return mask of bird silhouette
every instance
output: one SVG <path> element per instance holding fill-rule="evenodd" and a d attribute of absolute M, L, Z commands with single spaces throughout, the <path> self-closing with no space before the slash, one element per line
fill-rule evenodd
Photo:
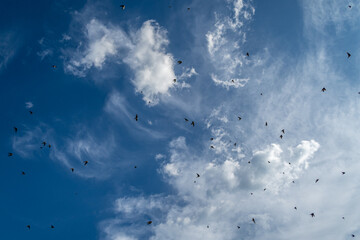
<path fill-rule="evenodd" d="M 344 173 L 346 172 L 342 172 L 342 175 L 346 174 Z"/>
<path fill-rule="evenodd" d="M 74 172 L 74 168 L 71 168 L 71 171 Z"/>
<path fill-rule="evenodd" d="M 281 140 L 283 137 L 283 135 L 280 135 Z"/>
<path fill-rule="evenodd" d="M 58 67 L 56 65 L 52 65 L 52 69 L 53 67 L 54 69 Z"/>
<path fill-rule="evenodd" d="M 198 179 L 200 176 L 197 172 L 196 174 Z"/>
<path fill-rule="evenodd" d="M 295 205 L 294 209 L 297 210 L 297 207 Z"/>
<path fill-rule="evenodd" d="M 283 129 L 281 130 L 283 134 L 285 134 L 285 130 Z"/>
<path fill-rule="evenodd" d="M 13 153 L 8 153 L 8 157 L 14 156 L 13 155 Z"/>
<path fill-rule="evenodd" d="M 268 123 L 266 121 L 265 126 L 268 126 Z"/>
<path fill-rule="evenodd" d="M 249 164 L 252 162 L 248 161 L 248 165 Z"/>
<path fill-rule="evenodd" d="M 22 175 L 25 175 L 26 174 L 23 170 L 22 173 Z"/>
<path fill-rule="evenodd" d="M 175 84 L 177 80 L 175 79 L 173 79 L 173 81 Z"/>
<path fill-rule="evenodd" d="M 238 120 L 241 120 L 242 119 L 239 115 L 238 118 Z"/>
<path fill-rule="evenodd" d="M 88 161 L 84 161 L 84 165 L 87 165 L 88 163 Z"/>
<path fill-rule="evenodd" d="M 252 218 L 252 220 L 254 223 L 255 225 L 256 223 L 256 222 L 254 218 Z"/>
<path fill-rule="evenodd" d="M 135 168 L 137 168 L 136 164 L 134 167 Z"/>
<path fill-rule="evenodd" d="M 188 122 L 189 120 L 186 118 L 183 119 Z"/>
<path fill-rule="evenodd" d="M 152 224 L 152 221 L 148 221 L 147 223 L 148 225 Z"/>
<path fill-rule="evenodd" d="M 233 79 L 230 81 L 234 83 L 235 82 Z"/>
<path fill-rule="evenodd" d="M 138 116 L 137 113 L 134 119 L 137 121 L 138 121 Z"/>
<path fill-rule="evenodd" d="M 313 213 L 309 214 L 312 216 L 310 217 L 315 217 L 315 214 Z"/>
<path fill-rule="evenodd" d="M 180 61 L 177 61 L 178 64 L 182 64 L 182 61 L 178 60 Z"/>
<path fill-rule="evenodd" d="M 31 111 L 28 112 L 32 115 L 34 113 Z"/>
<path fill-rule="evenodd" d="M 247 58 L 248 57 L 250 56 L 248 51 L 246 54 Z"/>
<path fill-rule="evenodd" d="M 238 145 L 236 144 L 238 143 L 234 143 L 234 146 Z"/>
<path fill-rule="evenodd" d="M 188 12 L 190 9 L 191 8 L 187 8 Z"/>
<path fill-rule="evenodd" d="M 43 143 L 42 141 L 43 146 L 47 145 L 46 144 L 45 140 Z"/>
<path fill-rule="evenodd" d="M 49 143 L 48 147 L 51 148 L 51 145 Z"/>
<path fill-rule="evenodd" d="M 354 233 L 353 235 L 352 233 L 352 237 L 355 237 Z"/>
<path fill-rule="evenodd" d="M 195 125 L 194 120 L 193 122 L 192 120 L 191 124 L 194 128 Z"/>
<path fill-rule="evenodd" d="M 209 139 L 212 141 L 215 139 L 212 137 Z"/>
<path fill-rule="evenodd" d="M 270 161 L 267 162 L 270 163 Z"/>
<path fill-rule="evenodd" d="M 240 226 L 237 226 L 238 229 L 240 229 Z"/>
<path fill-rule="evenodd" d="M 264 188 L 264 191 L 266 191 L 266 188 Z"/>
<path fill-rule="evenodd" d="M 120 5 L 120 6 L 122 9 L 123 11 L 125 9 L 125 5 Z"/>
<path fill-rule="evenodd" d="M 30 230 L 31 226 L 29 225 L 25 226 Z"/>
<path fill-rule="evenodd" d="M 207 228 L 209 228 L 209 225 L 207 225 Z"/>
<path fill-rule="evenodd" d="M 348 5 L 348 8 L 352 8 L 352 6 L 350 5 Z"/>
<path fill-rule="evenodd" d="M 321 91 L 324 92 L 326 91 L 326 88 L 324 86 Z"/>
<path fill-rule="evenodd" d="M 214 146 L 211 145 L 210 147 L 213 149 L 214 149 Z"/>
<path fill-rule="evenodd" d="M 52 229 L 56 228 L 52 225 L 49 227 Z"/>
<path fill-rule="evenodd" d="M 16 134 L 18 130 L 18 128 L 17 127 L 13 127 L 15 132 Z"/>
<path fill-rule="evenodd" d="M 351 56 L 351 55 L 348 51 L 347 54 L 348 58 L 352 57 Z"/>
<path fill-rule="evenodd" d="M 315 183 L 317 183 L 319 180 L 320 179 L 316 179 Z"/>

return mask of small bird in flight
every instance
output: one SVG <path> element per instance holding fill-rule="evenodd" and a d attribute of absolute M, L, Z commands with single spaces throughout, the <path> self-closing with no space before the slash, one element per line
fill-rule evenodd
<path fill-rule="evenodd" d="M 313 213 L 309 214 L 312 216 L 310 217 L 315 217 L 315 214 Z"/>
<path fill-rule="evenodd" d="M 352 237 L 355 237 L 354 233 L 353 235 L 352 233 Z"/>
<path fill-rule="evenodd" d="M 347 6 L 350 8 L 352 8 L 352 6 L 350 5 Z"/>
<path fill-rule="evenodd" d="M 8 157 L 14 156 L 13 155 L 13 153 L 8 153 Z"/>
<path fill-rule="evenodd" d="M 188 12 L 190 9 L 191 8 L 187 8 Z"/>
<path fill-rule="evenodd" d="M 51 145 L 49 143 L 48 147 L 51 148 Z"/>
<path fill-rule="evenodd" d="M 17 127 L 13 127 L 15 132 L 16 134 L 18 130 L 18 128 Z"/>
<path fill-rule="evenodd" d="M 122 9 L 123 11 L 125 9 L 125 5 L 120 5 L 120 6 Z"/>
<path fill-rule="evenodd" d="M 182 61 L 178 60 L 180 61 L 177 61 L 178 64 L 182 64 Z"/>
<path fill-rule="evenodd" d="M 30 115 L 32 115 L 34 113 L 31 111 L 29 111 Z"/>
<path fill-rule="evenodd" d="M 266 121 L 265 126 L 268 126 L 268 123 Z"/>
<path fill-rule="evenodd" d="M 346 174 L 344 173 L 346 172 L 342 172 L 342 175 Z"/>
<path fill-rule="evenodd" d="M 26 174 L 23 170 L 22 173 L 22 175 L 25 175 Z"/>
<path fill-rule="evenodd" d="M 212 141 L 215 139 L 212 137 L 209 139 Z"/>
<path fill-rule="evenodd" d="M 241 120 L 242 119 L 239 115 L 238 118 L 238 120 Z"/>
<path fill-rule="evenodd" d="M 283 131 L 281 132 L 285 134 L 285 130 L 284 129 L 280 130 Z"/>
<path fill-rule="evenodd" d="M 195 178 L 199 178 L 201 176 L 197 173 L 196 172 L 197 177 Z"/>
<path fill-rule="evenodd" d="M 316 179 L 315 183 L 317 183 L 319 180 L 320 179 Z"/>
<path fill-rule="evenodd" d="M 25 226 L 30 230 L 30 225 Z"/>
<path fill-rule="evenodd" d="M 136 164 L 134 167 L 135 168 L 137 168 Z"/>
<path fill-rule="evenodd" d="M 46 144 L 45 140 L 43 143 L 42 141 L 43 146 L 47 145 Z"/>
<path fill-rule="evenodd" d="M 52 65 L 52 69 L 53 67 L 54 69 L 58 67 L 56 65 Z"/>
<path fill-rule="evenodd" d="M 248 51 L 246 54 L 247 58 L 248 57 L 250 56 Z"/>
<path fill-rule="evenodd" d="M 326 91 L 326 88 L 324 86 L 321 91 L 324 92 Z"/>
<path fill-rule="evenodd" d="M 71 168 L 71 171 L 74 172 L 74 168 Z"/>
<path fill-rule="evenodd" d="M 175 84 L 177 80 L 175 79 L 173 79 L 173 81 Z"/>
<path fill-rule="evenodd" d="M 49 227 L 52 229 L 56 228 L 52 225 Z"/>
<path fill-rule="evenodd" d="M 195 125 L 194 120 L 193 122 L 192 120 L 191 124 L 194 128 Z"/>
<path fill-rule="evenodd" d="M 256 222 L 254 218 L 252 218 L 252 220 L 254 223 L 255 225 L 256 223 Z"/>
<path fill-rule="evenodd" d="M 148 225 L 152 224 L 152 221 L 148 221 L 147 223 Z"/>
<path fill-rule="evenodd" d="M 283 137 L 283 135 L 280 135 L 281 140 Z"/>
<path fill-rule="evenodd" d="M 240 229 L 240 226 L 237 226 L 238 229 Z"/>
<path fill-rule="evenodd" d="M 213 149 L 214 149 L 214 146 L 209 146 Z"/>
<path fill-rule="evenodd" d="M 88 161 L 84 161 L 84 165 L 87 165 L 88 163 Z"/>
<path fill-rule="evenodd" d="M 351 56 L 351 55 L 348 51 L 347 54 L 348 58 L 352 57 Z"/>
<path fill-rule="evenodd" d="M 294 209 L 297 210 L 297 207 L 295 205 Z"/>
<path fill-rule="evenodd" d="M 138 116 L 137 113 L 134 119 L 137 121 L 138 121 Z"/>

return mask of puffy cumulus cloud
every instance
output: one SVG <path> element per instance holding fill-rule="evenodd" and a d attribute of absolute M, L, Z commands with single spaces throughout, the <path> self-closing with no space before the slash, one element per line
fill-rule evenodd
<path fill-rule="evenodd" d="M 111 26 L 106 26 L 102 23 L 95 19 L 92 19 L 85 27 L 87 44 L 83 47 L 80 45 L 78 50 L 74 53 L 69 51 L 67 54 L 70 59 L 66 62 L 65 67 L 65 71 L 74 75 L 81 77 L 85 77 L 88 70 L 93 67 L 101 69 L 107 58 L 116 55 L 120 49 L 127 49 L 132 47 L 132 43 L 126 34 L 122 29 Z"/>
<path fill-rule="evenodd" d="M 93 18 L 86 26 L 86 41 L 84 46 L 80 45 L 76 52 L 67 52 L 68 59 L 65 65 L 65 69 L 67 72 L 80 77 L 85 77 L 88 72 L 91 68 L 102 69 L 107 60 L 121 61 L 128 65 L 134 74 L 132 82 L 135 87 L 135 91 L 141 93 L 146 104 L 150 106 L 158 104 L 159 100 L 162 95 L 170 95 L 170 88 L 182 88 L 191 86 L 183 81 L 174 84 L 173 80 L 177 78 L 174 71 L 174 59 L 172 55 L 166 52 L 166 48 L 169 43 L 166 30 L 159 26 L 157 22 L 153 20 L 146 21 L 139 30 L 126 33 L 119 27 L 108 25 L 108 26 Z M 183 80 L 197 74 L 194 68 L 185 70 L 178 78 L 178 80 Z"/>
<path fill-rule="evenodd" d="M 141 216 L 150 215 L 156 220 L 147 235 L 152 239 L 226 239 L 269 239 L 262 233 L 276 231 L 285 225 L 289 217 L 278 215 L 293 210 L 292 202 L 280 194 L 290 189 L 291 181 L 300 178 L 306 168 L 304 163 L 308 163 L 320 146 L 315 140 L 305 141 L 288 150 L 284 150 L 277 144 L 271 144 L 267 148 L 255 151 L 250 157 L 241 156 L 236 158 L 231 157 L 231 149 L 224 150 L 222 154 L 213 155 L 209 149 L 201 153 L 187 145 L 185 137 L 180 137 L 171 141 L 168 160 L 164 160 L 161 170 L 165 179 L 176 189 L 176 194 L 169 197 L 151 196 L 147 198 L 140 197 L 134 198 L 121 198 L 115 201 L 116 212 L 121 214 L 117 218 L 110 221 L 118 221 L 126 216 L 132 216 L 128 220 L 136 222 Z M 122 226 L 117 222 L 111 234 L 107 234 L 108 239 L 120 232 L 141 240 L 140 233 L 134 231 L 130 228 Z M 256 224 L 252 223 L 251 218 L 256 218 Z M 201 174 L 198 179 L 196 173 Z M 251 164 L 246 163 L 249 159 Z M 287 164 L 290 160 L 292 165 Z M 281 173 L 286 170 L 286 174 Z"/>
<path fill-rule="evenodd" d="M 255 13 L 255 9 L 251 6 L 250 2 L 242 0 L 227 0 L 228 6 L 231 10 L 230 16 L 224 16 L 220 14 L 216 14 L 216 20 L 214 29 L 209 31 L 206 35 L 208 54 L 209 52 L 210 60 L 213 62 L 214 72 L 210 75 L 215 84 L 229 89 L 231 87 L 243 87 L 249 79 L 246 77 L 240 77 L 242 74 L 241 67 L 250 63 L 245 55 L 246 51 L 242 49 L 242 45 L 246 40 L 246 35 L 243 29 L 244 22 L 249 21 Z"/>

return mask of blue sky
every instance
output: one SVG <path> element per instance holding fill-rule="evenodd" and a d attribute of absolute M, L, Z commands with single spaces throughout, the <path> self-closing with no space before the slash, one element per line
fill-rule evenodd
<path fill-rule="evenodd" d="M 3 239 L 98 239 L 102 240 L 169 239 L 177 240 L 188 239 L 350 239 L 351 235 L 360 236 L 359 197 L 359 109 L 359 33 L 360 3 L 331 0 L 276 1 L 224 0 L 174 1 L 64 1 L 27 2 L 0 1 L 0 75 L 1 83 L 0 148 L 2 153 L 0 172 L 0 230 Z M 41 148 L 43 140 L 52 147 Z"/>

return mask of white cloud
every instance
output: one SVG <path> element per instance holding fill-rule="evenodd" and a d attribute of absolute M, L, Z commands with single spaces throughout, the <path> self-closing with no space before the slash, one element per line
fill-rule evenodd
<path fill-rule="evenodd" d="M 25 107 L 28 109 L 32 108 L 34 106 L 32 102 L 25 102 Z"/>
<path fill-rule="evenodd" d="M 8 32 L 4 33 L 1 33 L 0 36 L 0 71 L 6 68 L 7 65 L 10 61 L 15 55 L 18 49 L 19 45 L 19 36 L 16 36 L 14 33 Z"/>

